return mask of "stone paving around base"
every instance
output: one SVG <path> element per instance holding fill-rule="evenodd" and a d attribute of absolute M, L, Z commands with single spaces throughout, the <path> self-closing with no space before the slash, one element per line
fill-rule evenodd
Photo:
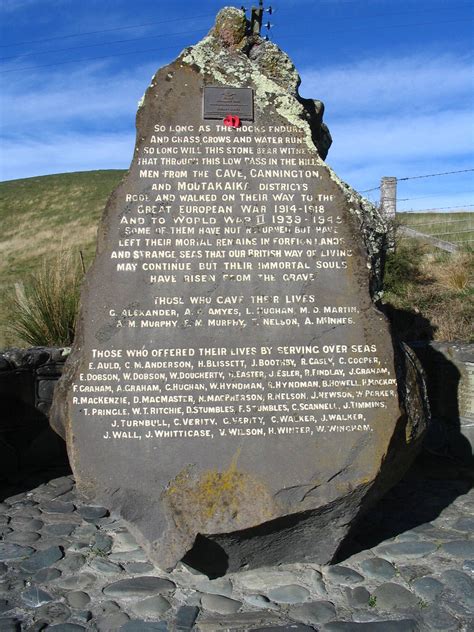
<path fill-rule="evenodd" d="M 342 563 L 326 567 L 306 563 L 239 572 L 212 580 L 181 562 L 171 574 L 154 567 L 120 520 L 108 514 L 106 508 L 85 505 L 77 496 L 72 477 L 64 476 L 6 499 L 0 506 L 0 585 L 0 632 L 30 631 L 72 632 L 86 630 L 104 632 L 260 631 L 385 632 L 410 632 L 430 630 L 468 632 L 474 629 L 474 493 L 465 481 L 414 480 L 402 482 L 374 509 L 358 529 Z"/>

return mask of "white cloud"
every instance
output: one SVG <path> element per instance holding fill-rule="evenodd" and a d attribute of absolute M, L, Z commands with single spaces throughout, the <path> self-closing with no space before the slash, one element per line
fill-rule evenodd
<path fill-rule="evenodd" d="M 132 157 L 135 140 L 135 133 L 117 134 L 70 134 L 51 136 L 45 139 L 37 140 L 25 137 L 1 143 L 5 158 L 0 161 L 1 170 L 0 179 L 7 180 L 44 174 L 101 169 L 128 168 Z"/>
<path fill-rule="evenodd" d="M 6 12 L 12 12 L 19 11 L 23 10 L 29 6 L 40 3 L 40 0 L 3 0 L 0 6 L 0 10 Z"/>
<path fill-rule="evenodd" d="M 421 108 L 425 111 L 443 110 L 461 101 L 472 101 L 474 88 L 473 58 L 469 57 L 460 58 L 449 55 L 440 57 L 425 54 L 393 58 L 373 58 L 356 61 L 352 63 L 318 69 L 306 68 L 302 73 L 302 83 L 301 92 L 303 96 L 320 99 L 325 102 L 328 114 L 348 116 L 356 112 L 362 115 L 396 109 L 401 112 L 414 111 Z"/>
<path fill-rule="evenodd" d="M 471 167 L 474 162 L 472 151 L 474 144 L 474 121 L 472 113 L 472 98 L 474 90 L 471 58 L 448 55 L 441 57 L 417 54 L 398 58 L 361 60 L 351 65 L 339 65 L 319 70 L 308 68 L 303 72 L 302 94 L 323 100 L 326 105 L 325 120 L 334 139 L 328 157 L 328 162 L 342 178 L 360 190 L 376 187 L 382 176 L 405 176 L 454 170 Z M 410 186 L 400 186 L 400 197 L 417 197 L 422 199 L 405 202 L 417 208 L 448 206 L 472 202 L 473 196 L 469 178 L 462 177 L 454 184 L 454 179 L 421 180 Z M 370 194 L 377 201 L 378 191 Z"/>
<path fill-rule="evenodd" d="M 13 72 L 9 81 L 4 81 L 2 97 L 2 127 L 11 134 L 23 129 L 25 124 L 38 126 L 43 129 L 47 126 L 61 127 L 72 122 L 115 120 L 123 116 L 131 117 L 136 109 L 136 104 L 146 87 L 155 64 L 143 67 L 138 70 L 112 74 L 103 64 L 96 64 L 69 71 L 39 76 L 35 79 L 24 82 L 15 81 Z"/>
<path fill-rule="evenodd" d="M 401 176 L 449 170 L 467 163 L 474 136 L 472 111 L 468 105 L 471 59 L 448 56 L 440 58 L 416 55 L 410 57 L 360 60 L 352 66 L 334 66 L 319 70 L 308 68 L 303 72 L 303 94 L 322 99 L 327 105 L 325 118 L 335 139 L 327 160 L 343 178 L 360 190 L 376 186 L 383 175 Z M 3 178 L 10 179 L 57 172 L 103 168 L 127 168 L 132 154 L 134 134 L 133 124 L 137 103 L 160 63 L 155 62 L 113 74 L 107 61 L 69 69 L 46 69 L 18 82 L 14 73 L 4 75 L 8 80 L 4 81 L 2 111 L 3 135 Z"/>
<path fill-rule="evenodd" d="M 446 110 L 446 111 L 427 114 L 405 114 L 401 116 L 392 114 L 363 120 L 354 118 L 339 120 L 331 127 L 333 146 L 330 151 L 331 159 L 343 164 L 348 163 L 387 160 L 393 161 L 431 159 L 435 156 L 442 156 L 444 161 L 452 157 L 468 155 L 472 151 L 474 138 L 474 124 L 472 112 L 468 110 Z"/>

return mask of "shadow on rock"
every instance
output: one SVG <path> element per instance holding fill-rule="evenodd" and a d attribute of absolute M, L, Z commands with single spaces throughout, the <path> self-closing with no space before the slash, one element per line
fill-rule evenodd
<path fill-rule="evenodd" d="M 393 340 L 403 342 L 411 348 L 422 365 L 425 375 L 428 398 L 431 410 L 431 422 L 421 452 L 405 476 L 392 489 L 355 523 L 339 550 L 335 561 L 339 562 L 363 550 L 371 548 L 390 538 L 396 537 L 406 531 L 433 520 L 459 496 L 469 492 L 474 481 L 474 463 L 471 443 L 462 433 L 461 417 L 458 397 L 461 374 L 454 362 L 437 349 L 444 343 L 432 343 L 435 328 L 426 318 L 416 313 L 398 309 L 386 304 L 383 309 L 390 320 Z"/>

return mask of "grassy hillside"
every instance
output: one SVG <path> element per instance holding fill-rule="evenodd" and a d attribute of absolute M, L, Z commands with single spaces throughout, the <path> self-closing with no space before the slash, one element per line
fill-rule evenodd
<path fill-rule="evenodd" d="M 2 228 L 0 239 L 1 262 L 0 267 L 0 284 L 8 283 L 21 278 L 24 273 L 34 269 L 41 258 L 49 256 L 54 249 L 61 245 L 68 249 L 83 250 L 85 255 L 90 257 L 94 250 L 96 232 L 98 222 L 108 197 L 120 180 L 124 171 L 111 170 L 52 175 L 0 183 L 0 220 Z"/>
<path fill-rule="evenodd" d="M 83 252 L 87 264 L 94 255 L 97 226 L 109 195 L 119 182 L 125 172 L 121 170 L 105 170 L 100 171 L 71 173 L 10 181 L 0 183 L 0 293 L 11 290 L 16 283 L 25 281 L 28 274 L 37 269 L 44 259 L 52 256 L 61 247 L 73 252 Z M 11 341 L 6 340 L 2 325 L 7 317 L 0 305 L 0 348 Z"/>
<path fill-rule="evenodd" d="M 0 295 L 13 291 L 16 283 L 25 283 L 30 273 L 38 269 L 44 259 L 52 258 L 61 247 L 78 257 L 81 250 L 87 265 L 93 258 L 97 226 L 108 197 L 125 173 L 120 170 L 107 170 L 53 175 L 0 183 Z M 453 255 L 436 251 L 424 244 L 404 239 L 395 253 L 388 260 L 386 302 L 391 305 L 398 329 L 409 337 L 423 336 L 433 330 L 433 336 L 438 339 L 468 339 L 472 315 L 472 250 Z M 474 213 L 404 213 L 397 216 L 400 223 L 449 241 L 463 242 L 468 246 L 474 235 Z M 3 300 L 0 304 L 0 347 L 19 343 L 5 334 L 4 325 L 9 318 Z M 420 323 L 432 322 L 433 326 L 420 330 Z M 461 278 L 456 278 L 459 271 Z"/>

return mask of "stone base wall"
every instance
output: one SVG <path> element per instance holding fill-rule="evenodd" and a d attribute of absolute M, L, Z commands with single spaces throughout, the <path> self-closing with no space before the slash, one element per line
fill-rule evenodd
<path fill-rule="evenodd" d="M 36 347 L 31 349 L 11 349 L 0 353 L 0 400 L 2 404 L 2 414 L 0 418 L 0 481 L 12 478 L 20 471 L 37 469 L 50 465 L 52 460 L 63 458 L 65 453 L 63 442 L 49 427 L 48 416 L 52 401 L 55 386 L 61 374 L 66 359 L 69 354 L 69 349 Z"/>
<path fill-rule="evenodd" d="M 426 373 L 428 393 L 433 419 L 433 424 L 426 443 L 428 449 L 458 458 L 469 460 L 474 450 L 474 344 L 434 342 L 409 343 L 418 357 Z"/>
<path fill-rule="evenodd" d="M 0 480 L 7 478 L 21 469 L 40 467 L 52 459 L 64 455 L 63 441 L 49 429 L 48 416 L 55 385 L 61 374 L 70 349 L 38 347 L 26 350 L 12 349 L 0 353 L 0 400 L 2 404 L 2 415 L 0 421 Z M 474 449 L 474 345 L 451 343 L 422 343 L 410 344 L 417 355 L 427 375 L 428 391 L 434 423 L 427 439 L 427 448 L 438 453 L 469 460 Z"/>

